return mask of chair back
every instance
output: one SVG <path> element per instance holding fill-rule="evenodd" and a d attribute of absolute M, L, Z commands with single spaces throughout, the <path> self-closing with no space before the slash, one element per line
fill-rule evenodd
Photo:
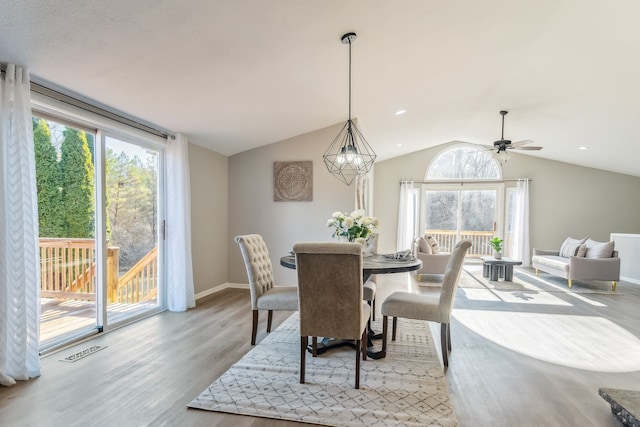
<path fill-rule="evenodd" d="M 267 246 L 262 236 L 258 234 L 236 236 L 235 241 L 239 244 L 244 261 L 250 286 L 251 300 L 252 310 L 257 310 L 257 301 L 261 295 L 271 289 L 274 285 L 273 270 Z"/>
<path fill-rule="evenodd" d="M 321 336 L 348 339 L 360 339 L 362 334 L 363 296 L 362 269 L 362 246 L 358 243 L 309 242 L 294 244 L 294 250 L 296 257 L 296 267 L 298 279 L 298 293 L 301 336 Z"/>
<path fill-rule="evenodd" d="M 445 271 L 439 302 L 439 306 L 443 323 L 448 323 L 450 319 L 450 314 L 452 309 L 453 303 L 457 288 L 460 275 L 464 261 L 464 259 L 468 249 L 472 244 L 471 240 L 465 239 L 458 242 L 454 247 Z"/>

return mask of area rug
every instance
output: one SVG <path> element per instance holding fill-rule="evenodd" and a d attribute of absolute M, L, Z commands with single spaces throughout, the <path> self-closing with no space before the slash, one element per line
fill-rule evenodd
<path fill-rule="evenodd" d="M 539 276 L 536 276 L 534 268 L 514 267 L 513 282 L 506 282 L 501 279 L 498 281 L 492 281 L 487 278 L 483 277 L 483 268 L 481 264 L 473 264 L 469 265 L 465 264 L 463 273 L 460 279 L 459 286 L 462 288 L 485 288 L 500 291 L 512 291 L 535 292 L 591 294 L 622 295 L 619 290 L 615 292 L 611 291 L 611 282 L 595 281 L 591 282 L 574 280 L 571 288 L 568 287 L 567 280 L 557 276 L 541 272 Z"/>
<path fill-rule="evenodd" d="M 347 347 L 333 349 L 315 358 L 307 355 L 305 384 L 299 384 L 299 315 L 295 313 L 277 328 L 189 404 L 191 408 L 333 426 L 458 426 L 457 421 L 450 399 L 441 364 L 433 343 L 427 322 L 399 319 L 397 340 L 393 343 L 389 338 L 386 358 L 375 360 L 369 358 L 361 363 L 360 389 L 354 390 L 355 350 Z M 381 320 L 372 323 L 374 330 L 381 330 Z"/>

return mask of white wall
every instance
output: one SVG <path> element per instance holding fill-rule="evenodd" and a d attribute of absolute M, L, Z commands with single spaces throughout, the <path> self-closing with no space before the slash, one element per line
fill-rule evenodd
<path fill-rule="evenodd" d="M 280 266 L 279 259 L 291 250 L 296 241 L 331 241 L 331 231 L 326 224 L 332 213 L 337 210 L 351 212 L 355 206 L 354 185 L 347 186 L 328 173 L 322 159 L 324 152 L 341 129 L 342 123 L 279 142 L 237 154 L 229 158 L 229 226 L 227 240 L 227 245 L 229 256 L 228 281 L 232 283 L 248 283 L 245 269 L 239 249 L 233 238 L 238 235 L 257 233 L 263 236 L 268 246 L 273 267 L 276 284 L 288 285 L 297 283 L 295 271 Z M 313 200 L 309 202 L 273 202 L 273 162 L 278 161 L 309 161 L 313 161 Z"/>
<path fill-rule="evenodd" d="M 595 240 L 608 241 L 611 232 L 628 233 L 640 233 L 640 186 L 640 178 L 593 169 L 511 152 L 509 161 L 503 167 L 504 179 L 530 178 L 530 242 L 533 247 L 550 249 L 559 247 L 566 236 L 578 237 L 589 236 Z M 390 252 L 395 250 L 399 189 L 399 181 L 404 180 L 422 181 L 430 160 L 448 145 L 446 144 L 403 156 L 376 163 L 374 197 L 376 211 L 373 213 L 380 218 L 380 252 Z"/>
<path fill-rule="evenodd" d="M 189 155 L 191 199 L 192 243 L 193 271 L 196 295 L 227 282 L 227 271 L 228 255 L 227 238 L 228 216 L 228 158 L 222 155 L 193 144 L 188 144 Z"/>

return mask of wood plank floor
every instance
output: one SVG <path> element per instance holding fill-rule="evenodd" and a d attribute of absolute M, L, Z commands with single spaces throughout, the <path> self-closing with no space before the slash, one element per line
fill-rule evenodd
<path fill-rule="evenodd" d="M 516 296 L 487 289 L 458 289 L 452 327 L 453 350 L 446 377 L 461 426 L 571 426 L 618 427 L 622 425 L 612 415 L 608 405 L 597 393 L 598 386 L 640 389 L 640 353 L 629 354 L 640 346 L 640 286 L 622 282 L 618 287 L 618 295 L 557 293 L 544 293 Z M 184 313 L 165 312 L 42 358 L 42 377 L 10 387 L 0 387 L 0 426 L 196 426 L 299 427 L 305 424 L 208 412 L 186 408 L 187 404 L 251 348 L 249 341 L 251 322 L 248 290 L 228 289 L 199 302 L 197 308 Z M 407 289 L 425 293 L 438 291 L 431 287 L 417 287 L 410 273 L 378 276 L 378 305 L 392 290 Z M 92 345 L 103 345 L 107 348 L 75 363 L 63 363 L 58 360 Z M 258 340 L 265 338 L 266 316 L 261 317 Z M 274 325 L 280 324 L 290 313 L 274 313 Z M 432 325 L 434 340 L 439 343 L 439 327 Z"/>

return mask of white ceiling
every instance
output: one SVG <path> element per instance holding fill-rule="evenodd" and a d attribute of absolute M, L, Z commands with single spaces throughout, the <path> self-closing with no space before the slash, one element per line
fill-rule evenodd
<path fill-rule="evenodd" d="M 348 47 L 340 42 L 341 35 L 352 30 L 359 35 L 353 44 L 353 115 L 381 160 L 451 141 L 463 141 L 489 145 L 500 136 L 500 109 L 509 110 L 504 137 L 516 141 L 528 138 L 545 149 L 527 154 L 640 176 L 640 24 L 640 3 L 636 0 L 387 0 L 226 0 L 120 0 L 100 1 L 0 0 L 0 62 L 27 65 L 34 80 L 48 83 L 172 131 L 185 133 L 194 142 L 227 156 L 345 121 L 347 117 Z M 408 110 L 403 116 L 393 114 L 400 109 Z"/>

